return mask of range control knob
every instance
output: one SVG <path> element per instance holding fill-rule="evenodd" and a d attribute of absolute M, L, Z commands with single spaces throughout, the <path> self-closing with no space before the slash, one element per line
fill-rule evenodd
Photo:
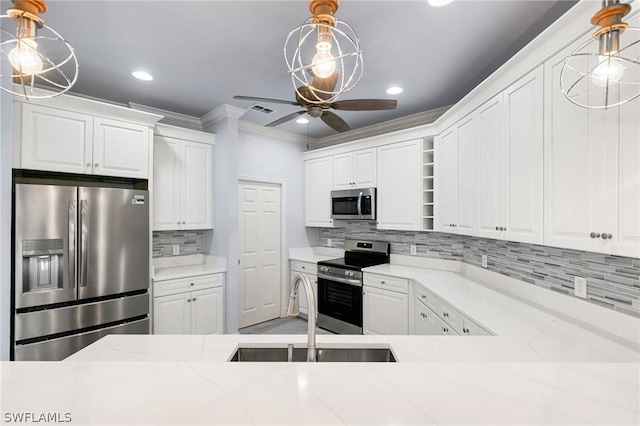
<path fill-rule="evenodd" d="M 320 266 L 320 271 L 325 272 L 326 272 L 330 269 L 326 266 Z"/>
<path fill-rule="evenodd" d="M 354 272 L 352 271 L 345 271 L 345 275 L 351 277 L 355 276 L 354 275 Z"/>

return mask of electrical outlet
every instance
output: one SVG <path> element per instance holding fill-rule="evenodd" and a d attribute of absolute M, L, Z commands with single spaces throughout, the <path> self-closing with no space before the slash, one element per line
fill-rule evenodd
<path fill-rule="evenodd" d="M 582 277 L 575 276 L 574 281 L 574 290 L 575 296 L 579 297 L 584 298 L 586 299 L 587 295 L 587 283 L 586 278 Z"/>
<path fill-rule="evenodd" d="M 488 263 L 488 259 L 487 255 L 483 254 L 481 257 L 481 264 L 483 268 L 487 268 L 488 266 L 487 261 Z"/>
<path fill-rule="evenodd" d="M 410 254 L 413 256 L 417 255 L 417 246 L 415 245 L 411 245 L 410 248 Z"/>
<path fill-rule="evenodd" d="M 180 253 L 180 246 L 178 245 L 173 245 L 173 255 L 179 255 Z"/>
<path fill-rule="evenodd" d="M 333 239 L 329 238 L 327 240 L 327 245 L 328 247 L 332 247 L 332 240 Z"/>

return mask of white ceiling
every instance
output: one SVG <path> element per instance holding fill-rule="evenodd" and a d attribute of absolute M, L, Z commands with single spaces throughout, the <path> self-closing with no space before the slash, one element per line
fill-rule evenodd
<path fill-rule="evenodd" d="M 198 117 L 225 103 L 243 108 L 251 107 L 251 102 L 232 99 L 235 94 L 293 100 L 293 91 L 283 56 L 283 44 L 288 33 L 309 17 L 308 0 L 270 1 L 143 1 L 82 1 L 48 0 L 49 11 L 41 16 L 46 23 L 72 43 L 76 50 L 80 66 L 79 78 L 73 92 L 124 104 L 131 102 Z M 458 0 L 444 8 L 431 8 L 425 0 L 401 1 L 374 1 L 342 0 L 336 16 L 352 26 L 360 37 L 364 61 L 364 75 L 359 85 L 340 98 L 397 98 L 399 107 L 393 111 L 369 112 L 338 112 L 354 129 L 453 104 L 460 99 L 573 5 L 575 1 L 516 0 L 502 1 Z M 282 130 L 322 138 L 336 133 L 317 119 L 306 125 L 297 124 L 293 121 L 278 127 Z M 242 119 L 263 125 L 299 109 L 292 105 L 264 104 L 277 111 L 269 117 L 249 110 Z M 133 69 L 144 69 L 156 76 L 152 82 L 142 82 L 130 77 Z M 385 89 L 391 85 L 401 85 L 406 91 L 394 97 L 385 94 Z"/>

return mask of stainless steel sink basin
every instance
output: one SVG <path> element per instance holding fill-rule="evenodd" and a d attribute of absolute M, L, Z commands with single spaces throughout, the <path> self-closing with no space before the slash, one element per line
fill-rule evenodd
<path fill-rule="evenodd" d="M 389 348 L 317 348 L 317 362 L 397 362 L 392 352 Z M 234 354 L 229 362 L 288 362 L 288 347 L 240 347 Z M 292 362 L 306 362 L 307 356 L 307 347 L 297 347 L 293 349 Z"/>

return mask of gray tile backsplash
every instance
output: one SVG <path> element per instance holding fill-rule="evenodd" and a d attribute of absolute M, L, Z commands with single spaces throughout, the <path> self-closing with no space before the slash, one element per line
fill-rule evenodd
<path fill-rule="evenodd" d="M 384 231 L 376 229 L 375 222 L 354 221 L 347 223 L 346 228 L 331 229 L 325 228 L 319 230 L 319 245 L 327 247 L 327 239 L 331 238 L 333 247 L 343 247 L 345 239 L 355 239 L 385 241 L 390 242 L 392 254 L 410 255 L 410 245 L 417 245 L 417 256 L 456 260 L 481 267 L 481 255 L 486 254 L 488 258 L 488 269 L 519 280 L 565 294 L 573 296 L 574 276 L 587 277 L 587 297 L 593 303 L 628 314 L 640 317 L 640 260 L 636 259 L 567 249 L 433 232 Z"/>
<path fill-rule="evenodd" d="M 171 256 L 173 256 L 173 245 L 180 245 L 180 255 L 185 255 L 202 254 L 204 251 L 204 230 L 184 231 L 177 231 L 153 231 L 153 243 L 152 254 L 153 258 Z"/>

